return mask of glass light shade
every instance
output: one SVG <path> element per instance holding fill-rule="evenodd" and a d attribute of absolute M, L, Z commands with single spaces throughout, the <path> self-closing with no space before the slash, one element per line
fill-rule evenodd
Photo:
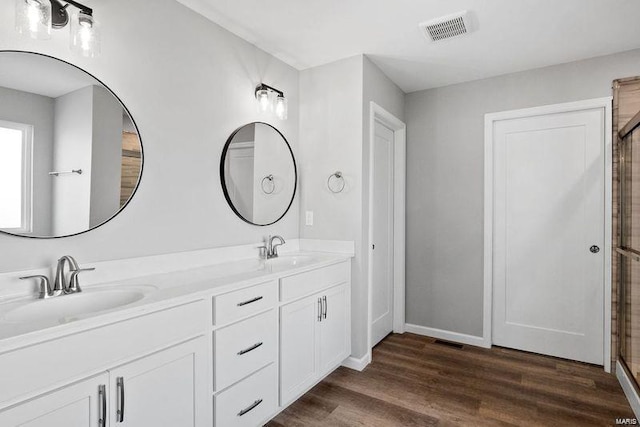
<path fill-rule="evenodd" d="M 99 24 L 92 16 L 82 12 L 73 15 L 71 19 L 70 32 L 70 46 L 71 50 L 84 56 L 90 58 L 98 56 L 100 53 L 100 39 Z"/>
<path fill-rule="evenodd" d="M 271 103 L 269 97 L 269 91 L 265 89 L 260 90 L 256 91 L 256 96 L 257 102 L 258 112 L 266 112 L 270 109 Z"/>
<path fill-rule="evenodd" d="M 15 7 L 16 31 L 20 34 L 36 39 L 47 39 L 51 38 L 51 4 L 49 0 L 15 0 Z"/>
<path fill-rule="evenodd" d="M 279 95 L 276 100 L 275 105 L 275 113 L 277 117 L 281 120 L 286 120 L 288 115 L 288 100 L 283 96 Z"/>

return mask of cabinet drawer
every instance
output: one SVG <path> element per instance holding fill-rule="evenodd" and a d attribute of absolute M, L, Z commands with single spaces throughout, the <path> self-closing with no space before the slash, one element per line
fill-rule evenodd
<path fill-rule="evenodd" d="M 218 330 L 214 332 L 214 388 L 217 392 L 257 370 L 276 360 L 277 342 L 277 313 L 275 308 L 270 311 Z"/>
<path fill-rule="evenodd" d="M 213 306 L 213 323 L 216 325 L 223 325 L 273 307 L 277 304 L 277 283 L 274 281 L 214 297 Z"/>
<path fill-rule="evenodd" d="M 270 417 L 274 415 L 277 407 L 277 380 L 275 364 L 272 364 L 220 394 L 214 397 L 215 426 L 228 427 L 253 427 L 261 425 Z"/>
<path fill-rule="evenodd" d="M 291 276 L 280 279 L 280 301 L 286 301 L 291 300 L 318 292 L 332 286 L 350 281 L 350 266 L 349 262 L 341 262 L 341 263 Z"/>

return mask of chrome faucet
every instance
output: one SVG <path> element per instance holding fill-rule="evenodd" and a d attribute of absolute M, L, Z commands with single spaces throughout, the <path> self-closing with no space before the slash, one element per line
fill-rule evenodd
<path fill-rule="evenodd" d="M 53 289 L 51 290 L 49 278 L 43 275 L 37 275 L 21 277 L 19 279 L 38 279 L 40 288 L 40 298 L 44 299 L 67 294 L 77 293 L 82 291 L 80 287 L 78 276 L 81 272 L 95 270 L 95 268 L 79 268 L 78 264 L 74 258 L 66 254 L 58 260 L 57 265 Z M 69 266 L 69 279 L 67 282 L 64 270 L 67 263 Z"/>
<path fill-rule="evenodd" d="M 270 259 L 278 257 L 277 247 L 282 245 L 286 243 L 284 239 L 278 235 L 273 236 L 268 236 L 267 241 L 266 239 L 265 245 L 258 247 L 265 250 L 265 258 Z M 273 243 L 274 239 L 278 239 L 281 243 Z"/>

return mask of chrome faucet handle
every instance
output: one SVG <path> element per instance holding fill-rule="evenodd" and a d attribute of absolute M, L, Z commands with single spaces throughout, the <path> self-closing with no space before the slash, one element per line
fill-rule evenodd
<path fill-rule="evenodd" d="M 259 250 L 259 258 L 263 258 L 266 259 L 267 257 L 267 245 L 265 244 L 258 246 L 255 248 Z"/>
<path fill-rule="evenodd" d="M 90 268 L 80 268 L 75 270 L 71 270 L 71 273 L 69 283 L 65 290 L 65 294 L 77 293 L 82 291 L 81 287 L 80 287 L 78 275 L 83 272 L 89 271 L 93 271 L 96 269 L 92 267 Z"/>
<path fill-rule="evenodd" d="M 31 275 L 18 278 L 21 280 L 34 279 L 39 279 L 39 283 L 40 293 L 39 298 L 44 299 L 49 298 L 53 296 L 53 294 L 51 290 L 49 278 L 44 275 Z"/>

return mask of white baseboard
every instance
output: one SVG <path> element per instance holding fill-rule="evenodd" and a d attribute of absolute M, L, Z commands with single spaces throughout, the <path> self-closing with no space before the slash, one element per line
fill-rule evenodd
<path fill-rule="evenodd" d="M 342 366 L 346 367 L 353 370 L 362 371 L 371 361 L 371 351 L 361 358 L 356 358 L 351 356 L 343 361 Z"/>
<path fill-rule="evenodd" d="M 636 418 L 640 419 L 640 397 L 631 381 L 633 381 L 627 376 L 626 372 L 619 362 L 616 362 L 616 375 L 620 384 L 629 403 L 636 417 Z"/>
<path fill-rule="evenodd" d="M 412 333 L 416 334 L 454 342 L 486 348 L 490 348 L 492 346 L 487 345 L 483 337 L 474 336 L 450 331 L 410 324 L 406 324 L 405 327 L 406 332 Z"/>

